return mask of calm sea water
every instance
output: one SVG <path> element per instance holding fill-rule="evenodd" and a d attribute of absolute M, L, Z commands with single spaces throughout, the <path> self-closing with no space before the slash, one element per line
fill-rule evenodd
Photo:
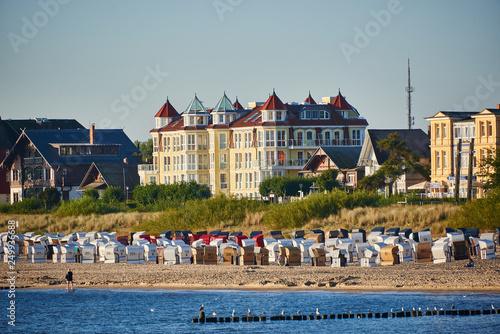
<path fill-rule="evenodd" d="M 16 329 L 8 325 L 6 318 L 8 302 L 7 291 L 0 291 L 1 303 L 3 312 L 0 327 L 0 333 L 20 332 L 27 333 L 225 333 L 328 333 L 341 331 L 345 333 L 376 332 L 407 333 L 415 332 L 424 333 L 500 333 L 500 315 L 454 316 L 427 316 L 408 318 L 337 319 L 294 321 L 279 321 L 202 324 L 191 323 L 191 319 L 198 316 L 200 305 L 204 304 L 207 317 L 216 311 L 218 316 L 231 316 L 232 310 L 241 317 L 250 309 L 253 315 L 260 315 L 263 311 L 268 316 L 281 314 L 284 309 L 287 315 L 295 315 L 299 309 L 302 315 L 314 314 L 317 307 L 321 314 L 355 313 L 384 312 L 415 308 L 450 309 L 453 303 L 456 309 L 488 309 L 493 305 L 500 307 L 500 295 L 475 293 L 411 293 L 389 292 L 381 293 L 303 292 L 217 291 L 123 290 L 78 289 L 73 293 L 67 293 L 65 290 L 16 290 Z"/>

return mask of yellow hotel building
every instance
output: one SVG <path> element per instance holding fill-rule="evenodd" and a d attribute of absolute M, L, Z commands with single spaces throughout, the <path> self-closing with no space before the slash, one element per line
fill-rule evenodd
<path fill-rule="evenodd" d="M 362 146 L 367 123 L 339 92 L 338 96 L 323 98 L 322 104 L 317 104 L 310 94 L 303 103 L 290 103 L 284 104 L 274 92 L 265 103 L 251 102 L 246 110 L 237 100 L 233 105 L 225 93 L 213 109 L 206 109 L 196 95 L 184 112 L 179 114 L 168 99 L 155 116 L 155 127 L 151 132 L 153 139 L 153 163 L 151 170 L 155 182 L 165 184 L 193 180 L 200 184 L 207 184 L 213 194 L 222 194 L 259 199 L 259 183 L 267 177 L 286 175 L 298 175 L 307 161 L 319 147 L 331 147 Z"/>
<path fill-rule="evenodd" d="M 466 197 L 467 184 L 466 179 L 468 173 L 470 145 L 472 139 L 474 139 L 474 148 L 473 173 L 474 180 L 473 185 L 476 190 L 476 196 L 482 196 L 481 182 L 487 180 L 477 178 L 480 161 L 486 158 L 489 149 L 498 152 L 500 145 L 500 104 L 495 108 L 489 108 L 479 112 L 463 112 L 441 111 L 431 117 L 425 118 L 430 121 L 431 161 L 431 181 L 434 186 L 433 192 L 453 194 L 455 184 L 455 171 L 458 140 L 462 140 L 460 177 L 460 197 Z"/>

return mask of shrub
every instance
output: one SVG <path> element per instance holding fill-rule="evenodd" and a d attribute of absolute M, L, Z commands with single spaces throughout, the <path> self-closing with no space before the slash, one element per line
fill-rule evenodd
<path fill-rule="evenodd" d="M 269 228 L 278 229 L 287 229 L 300 228 L 312 219 L 323 219 L 335 214 L 339 213 L 342 208 L 346 208 L 351 209 L 357 207 L 366 207 L 364 206 L 374 207 L 379 206 L 382 197 L 373 192 L 359 191 L 350 194 L 338 189 L 336 189 L 331 192 L 326 194 L 316 194 L 310 195 L 302 200 L 293 202 L 283 205 L 273 205 L 264 216 L 263 221 Z"/>
<path fill-rule="evenodd" d="M 60 217 L 85 215 L 98 214 L 102 214 L 118 212 L 125 210 L 121 205 L 107 203 L 102 201 L 96 200 L 90 197 L 83 197 L 80 199 L 76 199 L 62 202 L 60 206 L 55 213 L 55 216 Z"/>
<path fill-rule="evenodd" d="M 113 205 L 118 203 L 122 200 L 124 200 L 123 193 L 122 189 L 118 187 L 112 186 L 107 188 L 106 188 L 103 193 L 101 200 L 105 203 L 111 204 Z"/>
<path fill-rule="evenodd" d="M 456 228 L 462 227 L 465 228 L 478 228 L 484 230 L 493 230 L 500 226 L 500 215 L 498 214 L 500 211 L 500 189 L 498 189 L 488 193 L 488 197 L 469 202 L 463 205 L 461 210 L 450 217 L 451 227 Z"/>
<path fill-rule="evenodd" d="M 23 214 L 37 214 L 47 212 L 42 206 L 41 202 L 35 198 L 24 198 L 22 201 L 11 204 L 6 204 L 0 205 L 0 213 Z"/>
<path fill-rule="evenodd" d="M 90 188 L 83 191 L 82 196 L 84 198 L 90 198 L 94 200 L 98 200 L 99 198 L 99 192 L 94 188 Z"/>
<path fill-rule="evenodd" d="M 58 205 L 61 199 L 61 194 L 56 188 L 52 187 L 47 187 L 46 189 L 41 192 L 40 192 L 38 196 L 42 206 L 49 210 Z"/>
<path fill-rule="evenodd" d="M 154 211 L 158 210 L 160 211 L 170 207 L 176 207 L 190 200 L 210 198 L 211 194 L 208 186 L 198 184 L 194 181 L 186 182 L 182 181 L 182 182 L 166 185 L 162 184 L 162 185 L 151 184 L 142 186 L 136 186 L 134 189 L 134 199 L 146 209 Z"/>
<path fill-rule="evenodd" d="M 320 174 L 317 179 L 317 183 L 320 189 L 320 191 L 324 191 L 325 190 L 330 191 L 337 187 L 339 187 L 339 182 L 337 181 L 338 171 L 339 170 L 333 169 L 327 169 Z"/>

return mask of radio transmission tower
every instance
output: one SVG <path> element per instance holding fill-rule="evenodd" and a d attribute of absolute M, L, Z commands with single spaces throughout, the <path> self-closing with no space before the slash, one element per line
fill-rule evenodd
<path fill-rule="evenodd" d="M 411 113 L 411 94 L 413 91 L 413 87 L 411 86 L 410 71 L 410 60 L 408 57 L 408 85 L 406 88 L 407 95 L 408 115 L 408 129 L 412 129 L 413 121 L 413 119 Z"/>

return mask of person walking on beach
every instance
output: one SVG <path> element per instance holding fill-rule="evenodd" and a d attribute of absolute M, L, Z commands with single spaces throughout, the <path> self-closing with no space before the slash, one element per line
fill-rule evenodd
<path fill-rule="evenodd" d="M 67 290 L 68 292 L 72 292 L 74 291 L 73 284 L 73 274 L 71 270 L 72 269 L 68 269 L 68 273 L 66 274 L 67 286 Z"/>

